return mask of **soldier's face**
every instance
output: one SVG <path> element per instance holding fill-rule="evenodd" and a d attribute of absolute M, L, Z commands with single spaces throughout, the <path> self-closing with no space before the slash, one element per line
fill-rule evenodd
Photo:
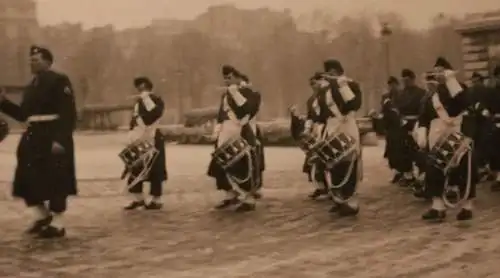
<path fill-rule="evenodd" d="M 412 86 L 415 84 L 415 79 L 410 77 L 404 77 L 403 79 L 403 83 L 405 87 Z"/>
<path fill-rule="evenodd" d="M 48 62 L 43 59 L 41 55 L 42 54 L 35 54 L 30 57 L 30 68 L 32 73 L 37 73 L 41 71 L 46 70 L 49 66 Z"/>

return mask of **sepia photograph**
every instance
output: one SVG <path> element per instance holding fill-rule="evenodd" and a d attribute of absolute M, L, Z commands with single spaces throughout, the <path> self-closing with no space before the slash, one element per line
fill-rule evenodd
<path fill-rule="evenodd" d="M 0 278 L 327 278 L 500 278 L 500 47 L 500 0 L 489 0 L 217 0 L 0 0 Z"/>

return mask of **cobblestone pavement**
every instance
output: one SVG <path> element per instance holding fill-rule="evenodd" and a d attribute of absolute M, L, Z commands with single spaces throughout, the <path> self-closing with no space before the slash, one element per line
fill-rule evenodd
<path fill-rule="evenodd" d="M 338 219 L 327 214 L 328 202 L 310 202 L 305 197 L 311 189 L 300 172 L 303 156 L 297 148 L 269 148 L 266 155 L 268 167 L 265 178 L 264 198 L 253 213 L 242 215 L 226 212 L 215 212 L 210 209 L 218 199 L 212 182 L 204 175 L 211 148 L 202 146 L 179 146 L 171 145 L 167 146 L 168 164 L 171 177 L 166 187 L 165 210 L 156 212 L 140 211 L 125 214 L 120 208 L 128 201 L 122 193 L 123 185 L 115 179 L 121 173 L 121 164 L 117 157 L 121 144 L 118 136 L 77 136 L 77 159 L 81 196 L 72 200 L 67 216 L 68 238 L 61 240 L 34 240 L 20 234 L 27 224 L 22 203 L 4 198 L 0 203 L 0 277 L 93 277 L 137 277 L 194 278 L 202 277 L 231 278 L 256 277 L 260 278 L 373 277 L 385 278 L 398 277 L 465 277 L 470 278 L 499 277 L 500 242 L 498 238 L 500 229 L 498 197 L 480 189 L 476 219 L 469 224 L 457 224 L 451 212 L 448 222 L 438 225 L 428 225 L 419 221 L 420 213 L 426 209 L 426 204 L 413 199 L 409 192 L 388 184 L 390 174 L 382 157 L 382 147 L 367 147 L 364 152 L 365 179 L 360 189 L 362 211 L 357 219 Z M 13 152 L 18 138 L 12 136 L 0 145 L 0 182 L 4 197 L 9 195 L 8 185 L 14 164 Z"/>

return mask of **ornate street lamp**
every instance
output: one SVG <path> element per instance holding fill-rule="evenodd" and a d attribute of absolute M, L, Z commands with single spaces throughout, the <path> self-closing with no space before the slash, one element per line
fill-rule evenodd
<path fill-rule="evenodd" d="M 389 77 L 391 72 L 390 63 L 390 37 L 393 33 L 391 29 L 388 24 L 389 23 L 383 23 L 381 29 L 380 34 L 382 38 L 382 42 L 384 43 L 385 52 L 386 64 L 386 70 L 387 80 Z"/>

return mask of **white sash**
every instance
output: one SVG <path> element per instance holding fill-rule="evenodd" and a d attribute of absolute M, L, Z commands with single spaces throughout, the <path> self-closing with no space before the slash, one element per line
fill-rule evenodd
<path fill-rule="evenodd" d="M 445 108 L 441 102 L 437 93 L 434 93 L 431 99 L 433 107 L 435 110 L 438 118 L 432 120 L 430 124 L 429 135 L 429 147 L 432 149 L 442 135 L 448 132 L 453 132 L 457 131 L 460 132 L 463 115 L 461 114 L 456 117 L 450 117 Z"/>

